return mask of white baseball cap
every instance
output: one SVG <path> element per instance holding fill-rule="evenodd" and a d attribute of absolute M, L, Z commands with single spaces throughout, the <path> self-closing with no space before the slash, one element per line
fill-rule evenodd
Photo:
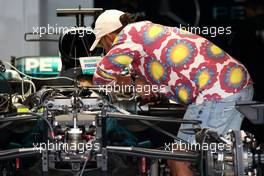
<path fill-rule="evenodd" d="M 92 52 L 97 45 L 101 38 L 102 37 L 105 35 L 110 33 L 122 27 L 122 24 L 119 19 L 121 15 L 126 14 L 123 12 L 118 10 L 110 9 L 112 10 L 107 10 L 100 14 L 98 18 L 96 19 L 94 31 L 96 38 L 92 45 L 90 49 Z"/>

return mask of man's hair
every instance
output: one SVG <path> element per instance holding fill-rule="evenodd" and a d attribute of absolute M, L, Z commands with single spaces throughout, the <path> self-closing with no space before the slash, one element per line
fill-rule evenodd
<path fill-rule="evenodd" d="M 121 32 L 122 31 L 124 27 L 133 22 L 130 14 L 128 13 L 124 13 L 126 14 L 121 15 L 119 19 L 122 25 L 123 26 L 118 29 L 112 32 L 113 33 L 117 34 Z"/>
<path fill-rule="evenodd" d="M 78 75 L 77 78 L 78 81 L 87 81 L 91 83 L 91 85 L 93 81 L 92 81 L 93 79 L 93 75 Z"/>

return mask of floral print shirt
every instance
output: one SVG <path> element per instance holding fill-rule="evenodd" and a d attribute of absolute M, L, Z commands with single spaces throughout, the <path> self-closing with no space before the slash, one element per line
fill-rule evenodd
<path fill-rule="evenodd" d="M 152 85 L 166 85 L 165 95 L 179 103 L 186 104 L 194 103 L 198 104 L 204 101 L 219 100 L 229 96 L 241 90 L 252 83 L 249 73 L 243 65 L 214 44 L 202 37 L 180 29 L 175 27 L 164 26 L 147 21 L 133 23 L 126 26 L 117 36 L 114 41 L 111 50 L 102 59 L 98 65 L 94 75 L 94 84 L 108 84 L 114 81 L 116 77 L 127 67 L 131 67 L 132 73 L 138 75 L 148 83 Z"/>

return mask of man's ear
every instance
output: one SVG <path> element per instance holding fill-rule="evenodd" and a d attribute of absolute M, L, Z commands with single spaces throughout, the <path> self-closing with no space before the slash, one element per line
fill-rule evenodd
<path fill-rule="evenodd" d="M 111 34 L 106 34 L 104 37 L 104 48 L 106 52 L 106 53 L 110 50 L 114 40 L 114 36 Z"/>
<path fill-rule="evenodd" d="M 111 43 L 111 38 L 110 34 L 107 34 L 103 37 L 105 38 L 105 42 L 107 42 L 107 44 Z"/>
<path fill-rule="evenodd" d="M 116 36 L 116 34 L 112 33 L 108 34 L 107 34 L 111 41 L 113 42 Z"/>

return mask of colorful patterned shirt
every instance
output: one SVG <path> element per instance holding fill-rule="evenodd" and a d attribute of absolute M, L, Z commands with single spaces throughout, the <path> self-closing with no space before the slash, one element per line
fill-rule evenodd
<path fill-rule="evenodd" d="M 115 77 L 119 75 L 125 68 L 131 66 L 132 73 L 138 75 L 148 83 L 152 85 L 166 85 L 165 95 L 179 103 L 187 104 L 194 103 L 199 104 L 206 100 L 219 100 L 229 96 L 241 90 L 252 83 L 249 73 L 244 66 L 221 49 L 206 39 L 202 37 L 180 29 L 175 27 L 170 27 L 152 23 L 148 21 L 133 23 L 128 25 L 118 34 L 113 43 L 111 50 L 103 58 L 97 66 L 94 76 L 94 84 L 107 84 L 113 81 Z"/>

